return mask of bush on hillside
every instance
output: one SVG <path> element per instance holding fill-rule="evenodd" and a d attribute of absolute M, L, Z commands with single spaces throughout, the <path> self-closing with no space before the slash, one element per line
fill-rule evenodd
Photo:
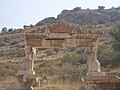
<path fill-rule="evenodd" d="M 107 68 L 108 67 L 112 68 L 120 66 L 120 60 L 119 62 L 120 57 L 120 53 L 114 50 L 110 47 L 104 44 L 103 44 L 99 46 L 98 51 L 98 56 L 97 54 L 98 59 L 100 62 L 102 66 Z"/>
<path fill-rule="evenodd" d="M 0 82 L 7 79 L 7 78 L 12 77 L 16 77 L 16 74 L 19 68 L 20 68 L 20 64 L 16 63 L 12 63 L 8 62 L 10 63 L 0 63 Z"/>
<path fill-rule="evenodd" d="M 46 49 L 45 52 L 45 54 L 49 55 L 53 55 L 54 53 L 55 52 L 51 49 Z"/>
<path fill-rule="evenodd" d="M 114 50 L 119 51 L 120 53 L 120 24 L 116 25 L 116 27 L 114 27 L 114 29 L 108 33 L 114 38 L 113 41 L 113 46 Z"/>
<path fill-rule="evenodd" d="M 85 53 L 85 48 L 79 48 L 77 49 L 76 50 L 77 55 L 78 54 Z"/>
<path fill-rule="evenodd" d="M 84 77 L 86 75 L 87 71 L 87 70 L 86 66 L 82 65 L 84 66 L 77 66 L 79 67 L 71 66 L 73 67 L 69 66 L 64 66 L 60 69 L 59 74 L 60 79 L 64 80 L 62 81 L 67 81 L 67 80 L 71 82 L 80 82 L 82 77 Z"/>
<path fill-rule="evenodd" d="M 79 55 L 73 52 L 69 52 L 65 53 L 65 54 L 62 59 L 61 61 L 64 63 L 68 64 L 73 65 L 85 64 L 87 60 L 87 59 L 86 55 L 82 54 L 79 54 Z"/>
<path fill-rule="evenodd" d="M 25 56 L 25 52 L 24 49 L 20 49 L 22 48 L 18 49 L 12 49 L 4 50 L 0 50 L 0 57 L 24 57 Z"/>

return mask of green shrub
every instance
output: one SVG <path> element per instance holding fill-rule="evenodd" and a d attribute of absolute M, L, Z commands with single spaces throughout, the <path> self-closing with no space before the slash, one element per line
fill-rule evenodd
<path fill-rule="evenodd" d="M 71 66 L 73 67 L 69 66 L 64 66 L 60 69 L 59 74 L 60 79 L 65 80 L 65 81 L 68 80 L 72 82 L 80 82 L 82 77 L 86 75 L 87 70 L 85 66 L 77 66 L 79 67 Z"/>
<path fill-rule="evenodd" d="M 97 55 L 98 59 L 103 67 L 107 67 L 106 68 L 110 66 L 111 68 L 115 67 L 119 67 L 120 65 L 120 53 L 114 50 L 110 47 L 104 44 L 103 44 L 99 46 L 98 50 L 98 54 Z"/>
<path fill-rule="evenodd" d="M 83 54 L 79 54 L 79 55 L 73 52 L 69 52 L 65 53 L 65 54 L 62 59 L 61 61 L 64 63 L 71 64 L 71 65 L 82 64 L 86 63 L 87 59 L 87 57 Z"/>
<path fill-rule="evenodd" d="M 114 49 L 115 50 L 120 52 L 120 24 L 119 24 L 115 26 L 113 30 L 108 33 L 114 38 L 113 41 L 113 45 L 112 45 Z"/>
<path fill-rule="evenodd" d="M 54 48 L 53 51 L 55 51 L 57 53 L 61 50 L 58 48 Z"/>
<path fill-rule="evenodd" d="M 79 48 L 77 49 L 76 50 L 77 55 L 78 54 L 85 53 L 85 48 Z"/>
<path fill-rule="evenodd" d="M 55 52 L 51 49 L 46 49 L 45 52 L 45 54 L 49 55 L 53 55 L 54 53 Z"/>

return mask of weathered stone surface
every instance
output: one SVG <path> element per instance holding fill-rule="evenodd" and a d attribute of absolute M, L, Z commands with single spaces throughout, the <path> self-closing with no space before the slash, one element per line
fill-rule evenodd
<path fill-rule="evenodd" d="M 88 71 L 86 76 L 85 81 L 87 84 L 86 90 L 115 90 L 119 89 L 120 78 L 117 76 L 109 76 L 105 74 L 106 73 L 101 71 L 99 60 L 98 62 L 97 57 L 98 43 L 98 39 L 102 36 L 103 33 L 98 31 L 93 31 L 84 29 L 75 25 L 68 24 L 63 22 L 57 22 L 50 25 L 41 27 L 36 27 L 26 30 L 25 35 L 26 46 L 25 47 L 26 58 L 23 62 L 21 69 L 18 72 L 18 79 L 19 83 L 22 83 L 21 90 L 23 89 L 26 90 L 32 90 L 32 86 L 34 86 L 35 81 L 37 85 L 38 80 L 33 69 L 34 62 L 33 64 L 34 58 L 35 53 L 36 55 L 36 48 L 70 48 L 74 47 L 76 48 L 85 47 L 87 48 L 88 62 L 87 61 L 88 67 Z M 112 88 L 109 86 L 110 84 L 114 86 Z"/>
<path fill-rule="evenodd" d="M 24 61 L 24 62 L 23 66 L 25 70 L 26 68 L 28 72 L 29 68 L 31 70 L 33 70 L 33 63 L 29 63 L 29 61 L 33 60 L 34 56 L 34 52 L 33 48 L 66 48 L 70 48 L 74 47 L 77 48 L 84 47 L 88 48 L 88 71 L 87 76 L 98 76 L 96 75 L 102 76 L 106 74 L 103 72 L 101 72 L 99 60 L 98 62 L 97 57 L 97 40 L 101 37 L 103 33 L 99 31 L 95 31 L 87 30 L 75 25 L 62 22 L 57 22 L 46 26 L 38 27 L 33 28 L 26 30 L 25 34 L 26 46 L 26 56 L 29 60 Z M 89 83 L 88 88 L 91 90 L 97 90 L 98 87 L 95 85 L 97 84 L 91 85 Z M 26 73 L 25 73 L 23 77 L 25 83 L 26 78 L 31 81 L 31 80 Z M 92 89 L 95 88 L 97 89 Z M 27 64 L 29 65 L 26 65 Z M 32 67 L 29 67 L 30 66 Z"/>
<path fill-rule="evenodd" d="M 120 83 L 120 77 L 119 77 L 115 75 L 105 75 L 101 76 L 87 76 L 86 78 L 87 82 L 86 80 L 87 83 L 99 84 L 108 83 L 108 84 L 115 83 Z"/>
<path fill-rule="evenodd" d="M 105 75 L 101 76 L 97 75 L 99 76 L 88 76 L 85 78 L 87 85 L 87 89 L 85 90 L 119 90 L 120 88 L 119 84 L 120 86 L 120 77 L 119 77 L 115 75 Z"/>
<path fill-rule="evenodd" d="M 102 32 L 98 31 L 87 30 L 75 25 L 62 22 L 57 22 L 52 24 L 51 24 L 47 26 L 32 28 L 28 30 L 30 31 L 26 31 L 25 36 L 26 40 L 26 44 L 29 46 L 36 47 L 38 47 L 43 48 L 41 47 L 48 48 L 62 48 L 79 47 L 92 47 L 92 44 L 91 43 L 96 41 L 100 36 L 101 38 Z"/>

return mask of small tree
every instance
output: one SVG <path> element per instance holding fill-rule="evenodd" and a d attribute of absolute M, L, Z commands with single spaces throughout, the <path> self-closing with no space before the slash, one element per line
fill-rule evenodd
<path fill-rule="evenodd" d="M 119 25 L 115 25 L 117 26 L 115 27 L 114 28 L 110 33 L 110 34 L 113 38 L 114 40 L 113 41 L 113 45 L 112 46 L 114 50 L 114 53 L 115 55 L 113 59 L 113 63 L 114 67 L 119 67 L 120 65 L 120 24 L 117 24 Z"/>
<path fill-rule="evenodd" d="M 12 32 L 13 30 L 13 28 L 9 28 L 8 31 L 8 32 Z"/>
<path fill-rule="evenodd" d="M 8 32 L 7 28 L 5 27 L 3 27 L 1 31 L 1 33 L 4 33 Z"/>
<path fill-rule="evenodd" d="M 114 38 L 113 42 L 113 46 L 114 50 L 119 51 L 120 53 L 120 24 L 119 24 L 115 27 L 114 28 L 111 32 L 110 30 L 110 35 Z"/>

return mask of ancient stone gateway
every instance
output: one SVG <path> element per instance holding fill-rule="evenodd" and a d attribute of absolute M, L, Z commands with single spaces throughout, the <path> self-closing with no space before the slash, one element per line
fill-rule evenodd
<path fill-rule="evenodd" d="M 18 71 L 18 81 L 20 84 L 22 89 L 21 90 L 25 89 L 27 90 L 28 88 L 31 90 L 34 82 L 37 81 L 35 73 L 33 69 L 34 54 L 36 54 L 36 48 L 70 48 L 74 47 L 75 48 L 79 48 L 83 47 L 87 48 L 88 52 L 88 63 L 87 61 L 88 67 L 88 71 L 85 80 L 87 84 L 87 90 L 104 90 L 100 88 L 100 89 L 97 87 L 101 87 L 97 84 L 101 84 L 105 82 L 105 80 L 107 80 L 106 82 L 112 82 L 116 83 L 120 82 L 120 80 L 115 76 L 106 77 L 105 73 L 101 71 L 99 62 L 97 59 L 97 46 L 99 38 L 101 37 L 103 33 L 99 31 L 87 30 L 80 27 L 76 25 L 71 24 L 62 22 L 58 21 L 60 22 L 55 22 L 55 23 L 44 26 L 40 26 L 31 28 L 27 28 L 24 35 L 25 37 L 25 48 L 26 58 L 23 62 L 22 68 Z M 113 78 L 116 80 L 110 81 L 112 77 L 113 80 Z M 96 88 L 98 89 L 95 89 Z"/>

